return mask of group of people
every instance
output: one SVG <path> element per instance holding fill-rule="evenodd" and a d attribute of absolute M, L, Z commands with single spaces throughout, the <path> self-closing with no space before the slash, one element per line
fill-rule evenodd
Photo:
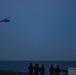
<path fill-rule="evenodd" d="M 38 66 L 40 65 L 36 63 L 34 67 L 31 62 L 30 65 L 28 67 L 29 71 L 29 75 L 39 75 L 40 72 L 40 75 L 44 75 L 45 73 L 45 68 L 43 63 L 41 67 Z M 55 69 L 52 64 L 49 69 L 49 75 L 60 75 L 60 69 L 58 64 Z"/>
<path fill-rule="evenodd" d="M 58 64 L 55 69 L 52 64 L 49 69 L 50 75 L 60 75 L 60 69 Z"/>

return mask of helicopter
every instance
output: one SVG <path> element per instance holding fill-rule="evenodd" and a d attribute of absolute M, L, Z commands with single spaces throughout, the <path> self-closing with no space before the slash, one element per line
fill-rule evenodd
<path fill-rule="evenodd" d="M 0 20 L 0 22 L 6 22 L 6 23 L 11 21 L 8 19 L 10 17 L 6 18 L 2 20 Z"/>

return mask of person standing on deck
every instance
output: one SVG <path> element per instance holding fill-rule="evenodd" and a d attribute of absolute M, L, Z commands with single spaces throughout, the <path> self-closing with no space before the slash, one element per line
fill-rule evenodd
<path fill-rule="evenodd" d="M 33 75 L 33 70 L 34 66 L 33 68 L 32 63 L 30 63 L 30 65 L 28 67 L 29 71 L 29 75 Z"/>
<path fill-rule="evenodd" d="M 40 71 L 39 64 L 35 64 L 34 71 L 34 75 L 39 75 L 39 69 Z"/>
<path fill-rule="evenodd" d="M 51 67 L 49 69 L 50 75 L 54 75 L 54 68 L 52 64 Z"/>
<path fill-rule="evenodd" d="M 60 75 L 60 69 L 58 64 L 57 67 L 55 69 L 55 75 Z"/>
<path fill-rule="evenodd" d="M 45 68 L 43 63 L 40 69 L 40 75 L 44 75 L 45 73 Z"/>

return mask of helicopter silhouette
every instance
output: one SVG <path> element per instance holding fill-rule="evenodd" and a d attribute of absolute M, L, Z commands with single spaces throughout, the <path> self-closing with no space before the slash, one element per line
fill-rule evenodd
<path fill-rule="evenodd" d="M 11 17 L 9 17 L 2 20 L 0 20 L 0 22 L 6 22 L 6 23 L 11 21 L 8 19 L 9 18 Z"/>

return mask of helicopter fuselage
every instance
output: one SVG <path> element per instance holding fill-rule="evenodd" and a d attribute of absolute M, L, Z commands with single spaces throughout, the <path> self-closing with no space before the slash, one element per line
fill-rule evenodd
<path fill-rule="evenodd" d="M 0 22 L 10 22 L 10 20 L 6 19 L 2 20 L 0 20 Z"/>

